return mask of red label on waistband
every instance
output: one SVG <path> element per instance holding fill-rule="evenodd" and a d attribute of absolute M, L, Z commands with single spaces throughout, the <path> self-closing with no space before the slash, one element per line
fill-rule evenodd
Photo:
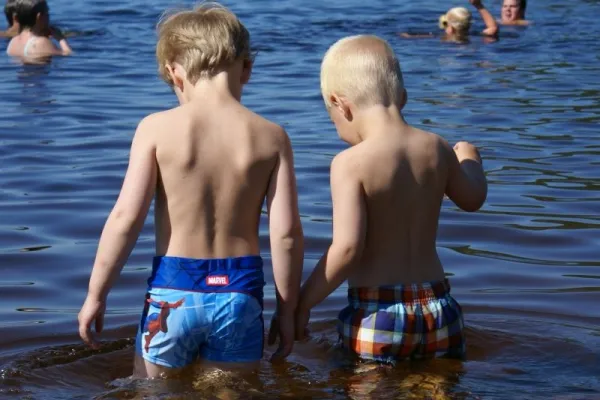
<path fill-rule="evenodd" d="M 206 279 L 206 284 L 210 286 L 225 286 L 229 284 L 229 279 L 227 275 L 214 275 L 212 276 L 208 276 Z"/>

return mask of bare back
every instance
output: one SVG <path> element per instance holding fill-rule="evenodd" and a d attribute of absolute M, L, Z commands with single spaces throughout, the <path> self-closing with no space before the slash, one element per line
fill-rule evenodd
<path fill-rule="evenodd" d="M 436 135 L 407 126 L 402 133 L 394 132 L 388 135 L 371 138 L 348 150 L 349 156 L 360 161 L 358 176 L 362 184 L 366 206 L 366 232 L 365 243 L 360 262 L 350 275 L 348 283 L 352 286 L 375 286 L 418 283 L 444 279 L 444 272 L 436 250 L 436 239 L 440 210 L 448 178 L 448 162 L 442 139 Z"/>
<path fill-rule="evenodd" d="M 221 104 L 209 106 L 203 109 L 197 106 L 187 105 L 156 115 L 156 160 L 158 165 L 155 210 L 156 242 L 156 254 L 195 258 L 221 258 L 259 254 L 259 243 L 258 230 L 261 211 L 272 173 L 277 163 L 283 129 L 251 112 L 237 102 L 225 101 Z"/>

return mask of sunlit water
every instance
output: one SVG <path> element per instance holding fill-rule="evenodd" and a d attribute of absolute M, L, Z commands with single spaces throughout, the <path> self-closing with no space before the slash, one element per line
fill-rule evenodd
<path fill-rule="evenodd" d="M 480 36 L 465 45 L 442 43 L 438 39 L 406 40 L 395 35 L 401 31 L 435 31 L 437 16 L 460 0 L 441 5 L 438 1 L 227 1 L 249 29 L 260 55 L 243 100 L 248 107 L 285 126 L 292 138 L 307 248 L 305 270 L 307 276 L 332 234 L 328 171 L 331 157 L 344 148 L 327 117 L 319 92 L 319 62 L 327 47 L 343 35 L 374 32 L 390 41 L 401 61 L 410 98 L 404 114 L 410 123 L 443 135 L 448 141 L 469 140 L 481 148 L 490 185 L 488 202 L 478 214 L 461 213 L 451 202 L 444 203 L 437 245 L 457 298 L 464 306 L 469 341 L 467 362 L 441 361 L 401 365 L 394 369 L 355 365 L 342 358 L 336 348 L 335 319 L 346 298 L 343 286 L 313 312 L 312 340 L 297 345 L 287 364 L 275 367 L 265 361 L 258 373 L 244 377 L 199 373 L 166 382 L 135 382 L 128 379 L 132 369 L 132 342 L 154 250 L 150 219 L 109 300 L 105 344 L 99 352 L 83 348 L 77 336 L 76 316 L 84 297 L 100 230 L 118 192 L 124 174 L 131 137 L 138 121 L 146 114 L 175 105 L 175 97 L 156 75 L 154 25 L 163 9 L 175 3 L 150 0 L 68 2 L 51 0 L 52 19 L 65 29 L 83 33 L 70 40 L 77 55 L 42 66 L 22 67 L 0 56 L 0 380 L 0 397 L 42 399 L 75 398 L 132 398 L 155 395 L 164 398 L 230 397 L 349 398 L 553 398 L 600 399 L 600 137 L 599 25 L 600 1 L 531 1 L 527 15 L 536 22 L 528 28 L 503 28 L 499 42 L 486 45 Z M 267 264 L 266 318 L 273 310 L 273 284 Z M 265 224 L 261 231 L 263 254 L 269 262 Z M 498 16 L 500 0 L 485 3 Z M 475 29 L 483 28 L 478 15 Z"/>

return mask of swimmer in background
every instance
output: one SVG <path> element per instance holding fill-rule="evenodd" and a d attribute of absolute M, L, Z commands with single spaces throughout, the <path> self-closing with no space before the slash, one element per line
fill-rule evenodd
<path fill-rule="evenodd" d="M 519 25 L 521 26 L 530 24 L 530 21 L 525 20 L 525 15 L 527 4 L 527 0 L 504 0 L 502 5 L 501 18 L 500 23 L 503 25 Z"/>
<path fill-rule="evenodd" d="M 5 14 L 8 26 L 7 30 L 4 31 L 0 31 L 0 37 L 11 38 L 16 36 L 19 34 L 20 26 L 19 22 L 16 17 L 15 5 L 19 0 L 7 0 L 4 9 Z M 76 36 L 80 33 L 74 32 L 63 32 L 63 36 L 67 38 Z M 46 32 L 47 36 L 52 36 L 52 31 L 60 31 L 56 26 L 51 26 L 48 32 Z"/>
<path fill-rule="evenodd" d="M 7 20 L 8 28 L 4 31 L 0 31 L 0 37 L 6 37 L 11 38 L 19 34 L 19 24 L 16 18 L 15 4 L 17 0 L 7 0 L 4 7 L 4 12 Z"/>
<path fill-rule="evenodd" d="M 19 24 L 19 31 L 18 35 L 12 38 L 7 49 L 8 56 L 18 57 L 26 61 L 60 55 L 67 56 L 72 54 L 72 50 L 60 29 L 50 26 L 49 21 L 49 8 L 46 0 L 16 0 L 14 4 L 15 10 L 15 17 Z M 56 47 L 49 37 L 52 37 L 58 41 L 60 47 Z"/>
<path fill-rule="evenodd" d="M 298 305 L 296 325 L 298 339 L 304 338 L 311 309 L 320 303 L 344 282 L 348 281 L 348 306 L 339 313 L 338 327 L 343 349 L 360 358 L 392 364 L 401 359 L 424 358 L 440 355 L 462 358 L 465 352 L 465 338 L 462 308 L 450 294 L 450 287 L 436 248 L 436 239 L 444 193 L 462 210 L 474 212 L 483 205 L 487 195 L 487 183 L 478 149 L 466 142 L 459 142 L 453 147 L 440 136 L 410 126 L 401 114 L 408 98 L 399 62 L 388 43 L 378 37 L 361 35 L 341 39 L 326 52 L 321 67 L 321 90 L 327 110 L 340 138 L 351 146 L 335 156 L 331 164 L 331 192 L 333 208 L 333 233 L 332 242 L 302 287 Z"/>
<path fill-rule="evenodd" d="M 444 32 L 442 39 L 444 41 L 459 42 L 459 43 L 468 41 L 469 32 L 472 21 L 472 15 L 470 11 L 463 7 L 454 7 L 439 18 L 439 26 Z M 488 38 L 496 38 L 498 34 L 498 25 L 494 18 L 484 6 L 481 0 L 468 0 L 479 12 L 486 26 L 481 35 Z M 400 36 L 404 38 L 425 38 L 434 37 L 433 33 L 423 34 L 416 34 L 402 33 Z"/>

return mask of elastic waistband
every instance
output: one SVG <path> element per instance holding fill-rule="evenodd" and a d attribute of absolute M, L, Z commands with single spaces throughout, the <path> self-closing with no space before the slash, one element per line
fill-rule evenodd
<path fill-rule="evenodd" d="M 156 256 L 153 260 L 153 269 L 162 268 L 172 269 L 171 268 L 188 271 L 195 271 L 212 272 L 228 270 L 263 269 L 263 261 L 261 256 L 248 256 L 216 259 L 200 259 L 166 256 Z"/>
<path fill-rule="evenodd" d="M 239 292 L 254 296 L 260 303 L 262 308 L 264 280 L 263 262 L 261 256 L 251 256 L 221 259 L 198 259 L 164 256 L 154 257 L 152 273 L 148 280 L 148 290 L 160 288 L 197 292 L 216 293 Z"/>
<path fill-rule="evenodd" d="M 424 303 L 432 300 L 444 298 L 450 293 L 450 282 L 446 279 L 443 281 L 417 284 L 405 285 L 387 286 L 371 288 L 367 287 L 356 287 L 348 289 L 348 299 L 350 303 L 359 306 L 363 304 L 391 304 L 401 303 L 406 304 Z"/>

